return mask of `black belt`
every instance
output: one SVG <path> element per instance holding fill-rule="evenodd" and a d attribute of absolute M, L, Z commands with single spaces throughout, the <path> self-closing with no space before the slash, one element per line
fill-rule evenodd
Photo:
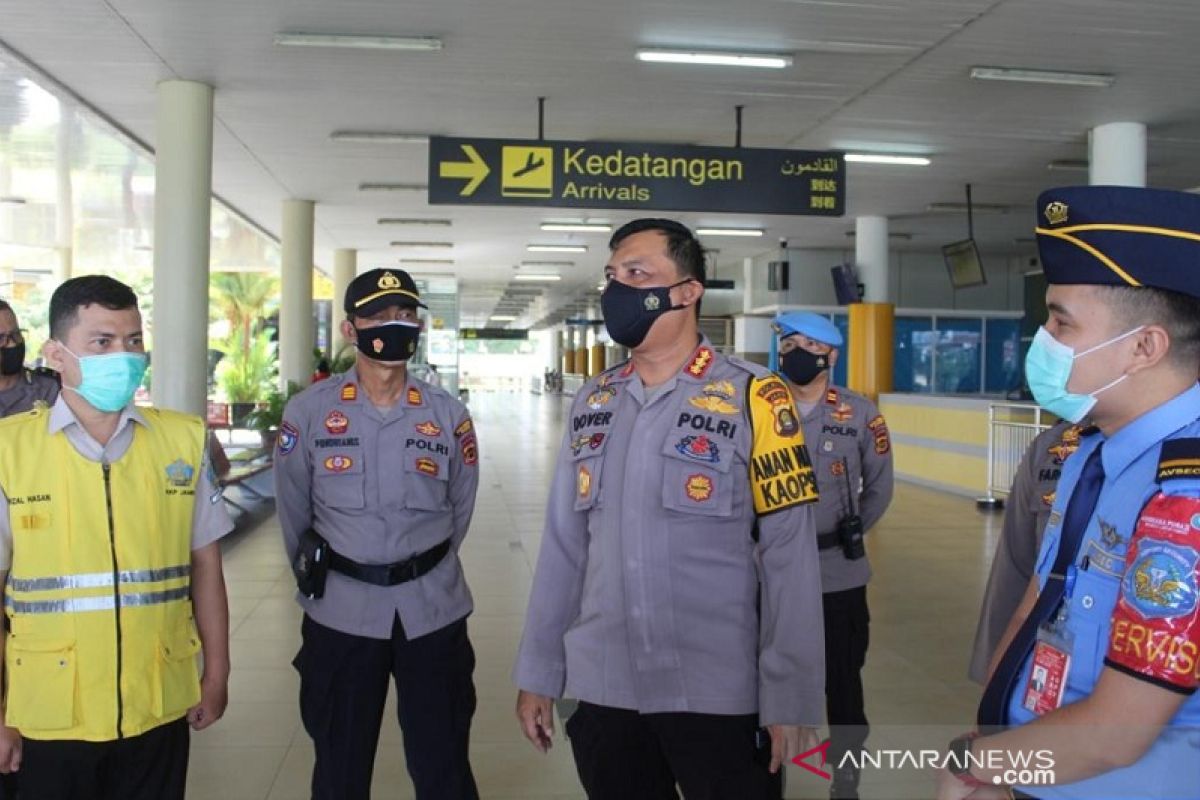
<path fill-rule="evenodd" d="M 387 564 L 360 564 L 329 549 L 329 568 L 355 579 L 375 585 L 388 587 L 414 580 L 426 574 L 436 567 L 450 550 L 451 542 L 447 539 L 441 543 L 404 561 Z"/>
<path fill-rule="evenodd" d="M 841 540 L 839 532 L 835 531 L 817 535 L 818 550 L 823 550 L 830 549 L 841 546 Z"/>

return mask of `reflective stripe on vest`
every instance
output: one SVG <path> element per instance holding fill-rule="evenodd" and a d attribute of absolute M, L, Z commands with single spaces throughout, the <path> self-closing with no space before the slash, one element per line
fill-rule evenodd
<path fill-rule="evenodd" d="M 112 594 L 102 596 L 40 601 L 17 601 L 6 597 L 5 607 L 14 613 L 23 614 L 75 613 L 101 611 L 110 611 L 116 609 L 116 599 Z M 120 607 L 127 607 L 157 605 L 188 598 L 190 594 L 190 586 L 186 586 L 158 592 L 120 595 Z"/>
<path fill-rule="evenodd" d="M 8 591 L 25 592 L 96 588 L 113 586 L 114 572 L 103 572 L 62 576 L 23 579 L 10 577 L 7 582 Z M 177 578 L 190 576 L 190 565 L 180 565 L 165 568 L 133 571 L 122 571 L 117 573 L 120 584 L 158 582 Z"/>

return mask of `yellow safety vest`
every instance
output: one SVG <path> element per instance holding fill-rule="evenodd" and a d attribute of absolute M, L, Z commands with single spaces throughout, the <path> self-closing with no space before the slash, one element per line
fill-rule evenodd
<path fill-rule="evenodd" d="M 133 444 L 118 461 L 107 466 L 86 459 L 77 452 L 63 432 L 47 435 L 48 411 L 39 409 L 0 421 L 0 486 L 8 497 L 14 556 L 5 589 L 5 611 L 10 625 L 6 640 L 6 723 L 31 739 L 108 741 L 137 735 L 179 718 L 200 699 L 196 659 L 201 644 L 193 622 L 190 595 L 190 541 L 196 489 L 205 441 L 204 423 L 198 418 L 156 409 L 142 409 L 148 426 L 133 424 Z"/>

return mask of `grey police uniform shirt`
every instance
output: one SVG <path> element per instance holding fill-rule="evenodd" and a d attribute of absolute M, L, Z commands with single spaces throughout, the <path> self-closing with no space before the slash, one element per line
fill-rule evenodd
<path fill-rule="evenodd" d="M 123 457 L 133 443 L 135 425 L 147 426 L 146 419 L 132 403 L 122 410 L 115 433 L 103 446 L 85 430 L 61 395 L 51 407 L 48 416 L 48 432 L 51 436 L 63 431 L 76 451 L 89 461 L 115 463 Z M 217 541 L 230 532 L 234 526 L 222 499 L 221 490 L 213 473 L 206 445 L 203 452 L 201 468 L 196 487 L 190 546 L 193 552 Z M 12 563 L 12 532 L 8 509 L 8 499 L 0 486 L 0 570 L 7 571 Z"/>
<path fill-rule="evenodd" d="M 831 386 L 813 409 L 802 417 L 802 424 L 817 477 L 820 495 L 816 510 L 818 534 L 836 532 L 841 519 L 857 510 L 865 532 L 873 527 L 884 514 L 893 497 L 894 477 L 890 437 L 884 420 L 872 400 L 843 388 Z M 839 546 L 820 550 L 820 562 L 823 591 L 827 593 L 848 590 L 866 585 L 871 576 L 868 556 L 854 560 L 847 559 Z"/>
<path fill-rule="evenodd" d="M 296 597 L 313 621 L 347 634 L 389 640 L 397 613 L 409 639 L 438 630 L 469 615 L 474 605 L 457 555 L 473 515 L 478 481 L 478 445 L 467 407 L 444 391 L 409 376 L 397 404 L 385 414 L 372 405 L 353 370 L 316 383 L 292 399 L 285 410 L 275 457 L 276 506 L 289 562 L 294 558 L 301 534 L 311 527 L 327 540 L 335 552 L 359 563 L 386 564 L 404 561 L 449 539 L 452 549 L 434 569 L 417 579 L 390 587 L 375 586 L 330 570 L 323 598 Z"/>
<path fill-rule="evenodd" d="M 613 369 L 588 382 L 575 396 L 551 488 L 545 528 L 513 678 L 522 691 L 649 713 L 759 714 L 761 724 L 820 725 L 824 710 L 824 639 L 813 503 L 795 505 L 756 518 L 749 469 L 752 430 L 746 407 L 747 386 L 752 377 L 770 375 L 764 368 L 716 354 L 705 341 L 682 371 L 654 391 L 652 399 L 630 365 Z M 761 581 L 761 615 L 755 610 Z M 757 520 L 759 544 L 751 537 Z"/>
<path fill-rule="evenodd" d="M 1018 467 L 1007 501 L 1002 531 L 995 553 L 981 608 L 969 670 L 969 677 L 980 684 L 986 681 L 988 667 L 1001 638 L 1029 586 L 1053 502 L 1062 465 L 1078 446 L 1083 426 L 1060 422 L 1037 436 L 1026 450 Z"/>
<path fill-rule="evenodd" d="M 34 402 L 41 401 L 48 405 L 53 405 L 59 394 L 59 383 L 52 376 L 35 373 L 29 370 L 25 369 L 13 387 L 0 392 L 0 418 L 33 409 Z"/>

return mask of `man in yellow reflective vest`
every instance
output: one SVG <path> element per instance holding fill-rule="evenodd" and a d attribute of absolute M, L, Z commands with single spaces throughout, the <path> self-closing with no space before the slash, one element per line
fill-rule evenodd
<path fill-rule="evenodd" d="M 232 528 L 206 458 L 204 422 L 198 418 L 160 409 L 137 409 L 131 401 L 147 367 L 136 295 L 126 285 L 105 276 L 85 276 L 62 283 L 50 301 L 50 338 L 43 349 L 47 363 L 62 375 L 63 390 L 54 405 L 0 420 L 0 572 L 8 634 L 0 640 L 6 686 L 0 732 L 0 773 L 19 772 L 21 797 L 42 800 L 171 800 L 184 797 L 190 727 L 200 730 L 216 721 L 225 711 L 228 674 L 228 613 L 218 540 Z M 203 679 L 199 678 L 196 655 L 203 649 Z"/>

